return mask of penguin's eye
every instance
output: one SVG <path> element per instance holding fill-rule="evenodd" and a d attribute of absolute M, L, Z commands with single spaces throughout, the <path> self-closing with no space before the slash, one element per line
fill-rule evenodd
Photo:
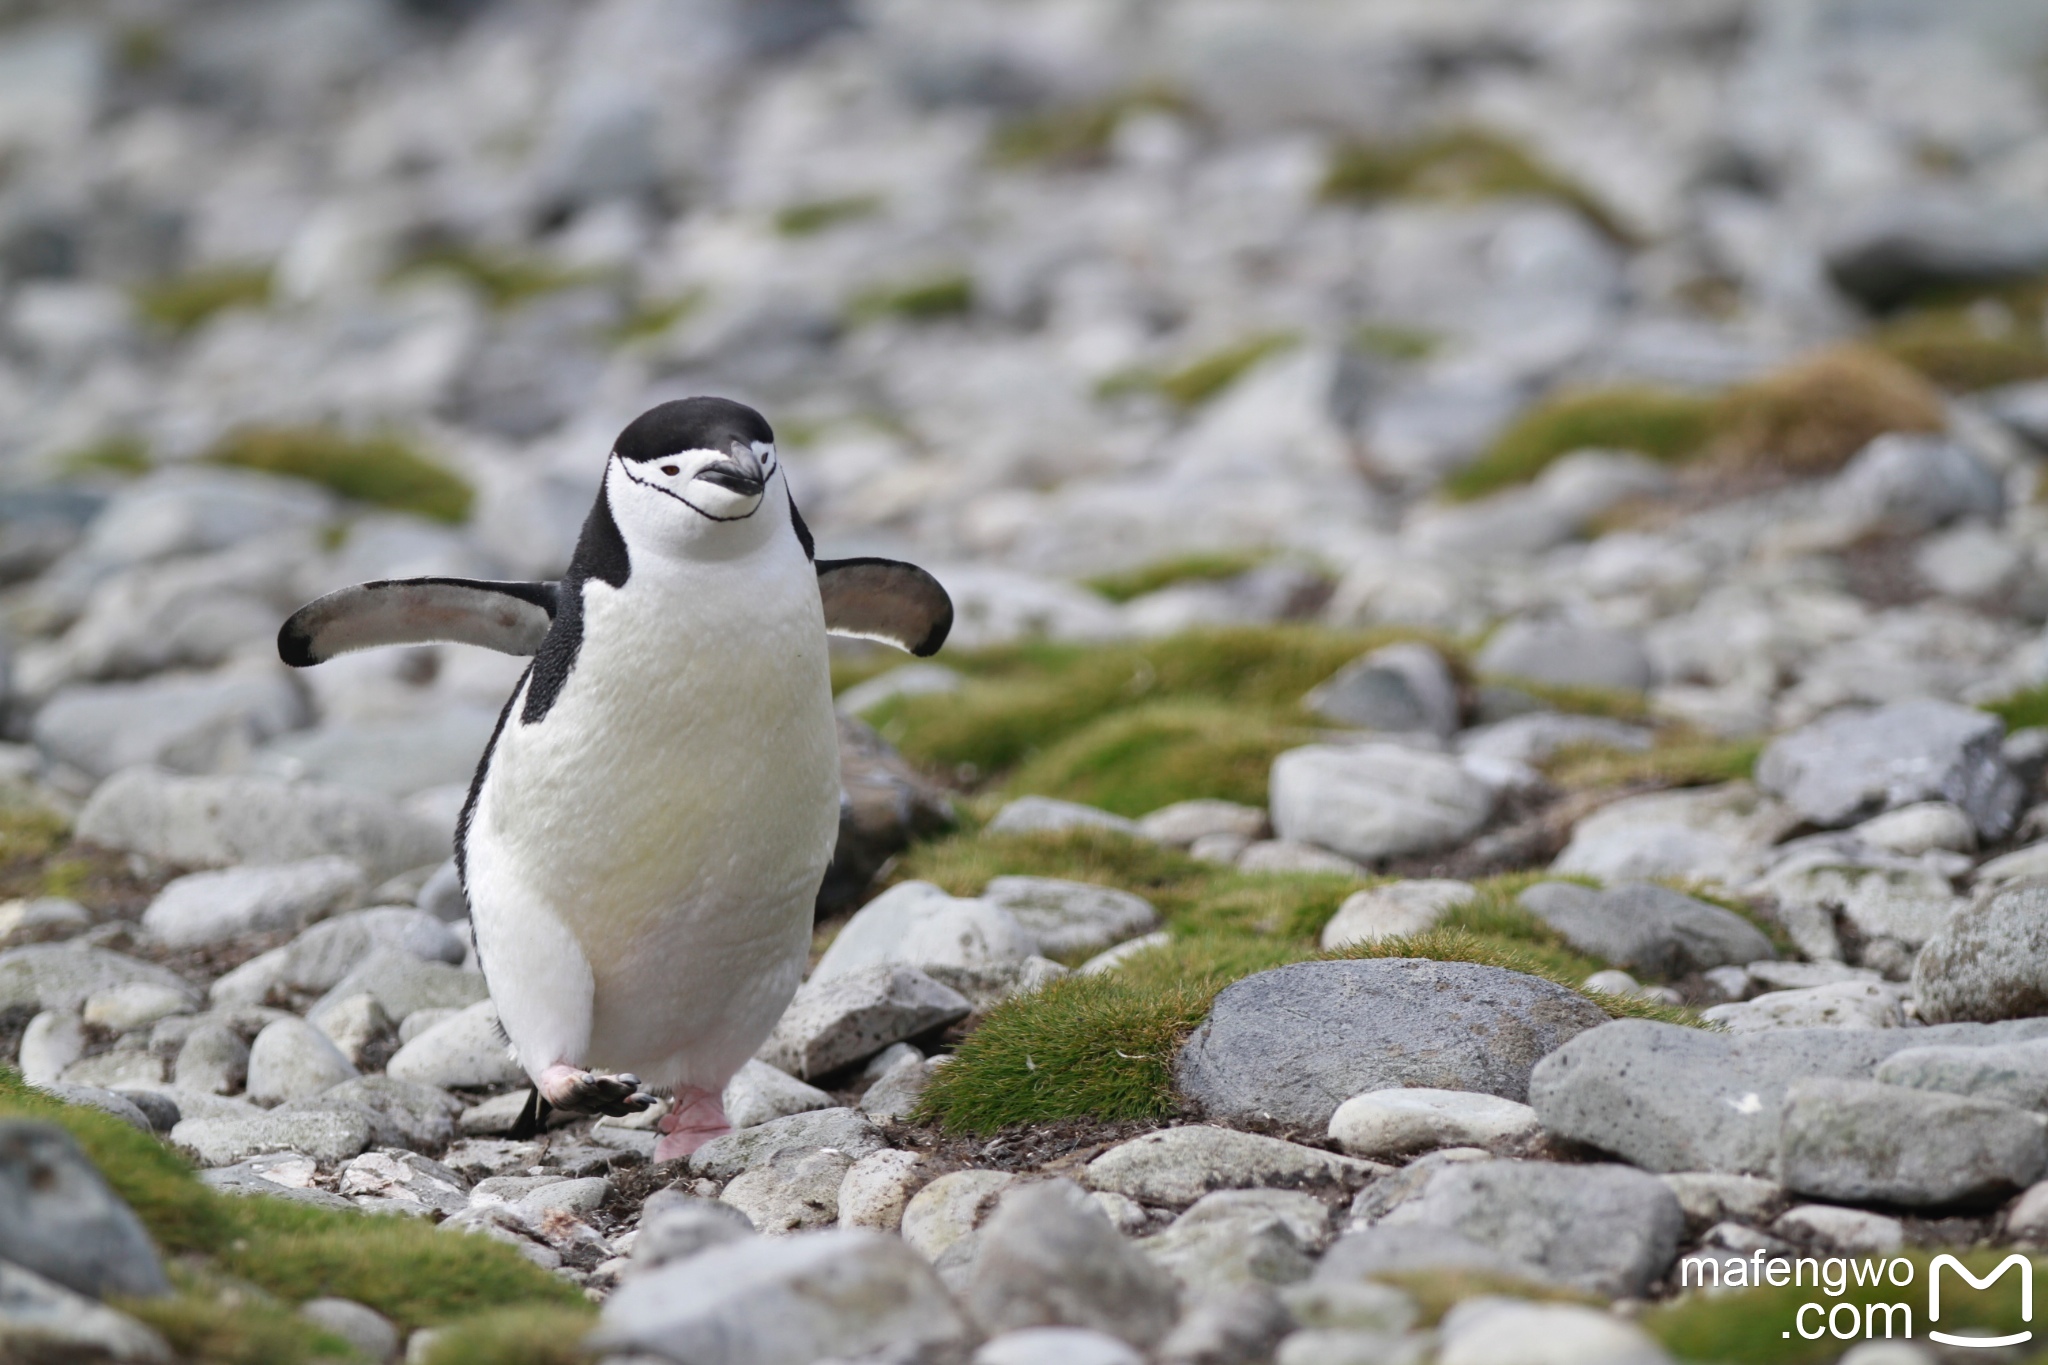
<path fill-rule="evenodd" d="M 669 464 L 661 466 L 661 472 L 667 475 L 673 476 L 679 473 L 679 467 L 673 464 Z"/>

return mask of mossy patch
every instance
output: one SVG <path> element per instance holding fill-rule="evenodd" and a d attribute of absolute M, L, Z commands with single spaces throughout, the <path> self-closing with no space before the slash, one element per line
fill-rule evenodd
<path fill-rule="evenodd" d="M 1201 699 L 1308 723 L 1294 711 L 1301 697 L 1347 662 L 1380 645 L 1421 635 L 1413 630 L 1342 632 L 1302 626 L 1269 626 L 1193 631 L 1157 640 L 1093 647 L 1038 642 L 946 656 L 947 663 L 968 676 L 970 682 L 958 692 L 892 700 L 870 712 L 870 720 L 912 759 L 958 771 L 965 765 L 977 781 L 998 774 L 1111 714 L 1153 701 Z"/>
<path fill-rule="evenodd" d="M 1183 96 L 1164 86 L 1145 86 L 1091 102 L 1036 111 L 1001 122 L 992 133 L 987 153 L 994 164 L 1012 166 L 1043 164 L 1068 167 L 1095 165 L 1104 159 L 1119 123 L 1130 114 L 1150 110 L 1186 115 L 1194 113 L 1192 104 Z"/>
<path fill-rule="evenodd" d="M 1672 463 L 1710 456 L 1737 468 L 1765 468 L 1800 477 L 1833 472 L 1876 436 L 1891 431 L 1938 431 L 1946 421 L 1941 396 L 1925 377 L 1880 350 L 1849 345 L 1822 351 L 1763 377 L 1712 396 L 1638 387 L 1561 393 L 1538 403 L 1513 421 L 1474 462 L 1444 480 L 1443 495 L 1453 500 L 1471 500 L 1533 479 L 1560 457 L 1583 448 L 1627 449 Z"/>
<path fill-rule="evenodd" d="M 391 274 L 394 282 L 429 274 L 449 275 L 474 288 L 490 307 L 503 312 L 550 293 L 603 281 L 608 272 L 592 268 L 569 268 L 536 256 L 497 248 L 445 242 L 420 250 Z"/>
<path fill-rule="evenodd" d="M 272 274 L 267 266 L 225 266 L 194 271 L 141 286 L 133 294 L 138 315 L 173 334 L 183 334 L 193 330 L 220 312 L 237 307 L 261 308 L 268 305 L 272 292 Z"/>
<path fill-rule="evenodd" d="M 1266 557 L 1255 552 L 1235 551 L 1177 556 L 1117 573 L 1097 576 L 1086 581 L 1086 586 L 1112 602 L 1122 603 L 1177 584 L 1193 582 L 1214 582 L 1233 578 L 1257 566 Z"/>
<path fill-rule="evenodd" d="M 975 294 L 972 278 L 963 272 L 944 272 L 915 280 L 880 286 L 859 292 L 847 306 L 847 321 L 858 325 L 891 317 L 912 322 L 931 322 L 968 315 L 973 310 Z"/>
<path fill-rule="evenodd" d="M 458 1321 L 437 1332 L 422 1365 L 582 1365 L 595 1357 L 583 1344 L 592 1327 L 588 1313 L 562 1309 L 538 1308 L 496 1312 Z"/>
<path fill-rule="evenodd" d="M 1751 777 L 1763 743 L 1756 739 L 1721 741 L 1683 738 L 1638 754 L 1604 748 L 1575 747 L 1557 754 L 1543 767 L 1555 783 L 1569 791 L 1644 785 L 1667 787 L 1707 786 Z"/>
<path fill-rule="evenodd" d="M 1399 361 L 1415 361 L 1424 359 L 1435 353 L 1443 341 L 1438 334 L 1422 328 L 1388 323 L 1368 323 L 1360 326 L 1353 332 L 1353 343 L 1360 351 L 1385 359 Z"/>
<path fill-rule="evenodd" d="M 606 336 L 612 343 L 622 345 L 659 336 L 696 311 L 704 301 L 705 295 L 702 289 L 691 289 L 676 295 L 642 300 L 621 320 L 607 331 Z"/>
<path fill-rule="evenodd" d="M 1874 347 L 1947 389 L 1968 392 L 2048 376 L 2048 338 L 2044 338 L 2039 317 L 2016 316 L 1998 303 L 1987 306 L 1936 307 L 1917 310 L 1880 328 L 1871 339 Z"/>
<path fill-rule="evenodd" d="M 1549 166 L 1520 145 L 1491 131 L 1474 128 L 1453 128 L 1404 141 L 1350 142 L 1337 147 L 1320 188 L 1325 200 L 1369 202 L 1397 198 L 1468 200 L 1523 195 L 1551 198 L 1574 208 L 1613 239 L 1626 242 L 1633 238 L 1608 207 L 1582 185 Z"/>
<path fill-rule="evenodd" d="M 1586 448 L 1630 450 L 1671 462 L 1696 454 L 1714 430 L 1715 403 L 1710 397 L 1637 386 L 1563 393 L 1544 400 L 1517 417 L 1475 461 L 1450 475 L 1442 484 L 1443 495 L 1457 501 L 1469 500 L 1534 479 L 1561 456 Z"/>
<path fill-rule="evenodd" d="M 1172 1076 L 1172 1057 L 1223 987 L 1253 973 L 1293 962 L 1323 958 L 1423 957 L 1481 963 L 1534 975 L 1574 990 L 1605 961 L 1571 951 L 1556 932 L 1516 903 L 1515 894 L 1544 873 L 1519 874 L 1478 883 L 1479 895 L 1427 934 L 1324 953 L 1319 934 L 1346 897 L 1369 883 L 1337 874 L 1250 874 L 1103 830 L 1017 836 L 962 833 L 906 853 L 899 875 L 933 881 L 955 895 L 976 895 L 997 874 L 1048 876 L 1115 886 L 1144 896 L 1160 910 L 1173 936 L 1167 944 L 1135 955 L 1110 974 L 1064 979 L 1042 992 L 1000 1005 L 966 1040 L 926 1093 L 921 1116 L 950 1129 L 982 1133 L 1019 1123 L 1079 1118 L 1114 1120 L 1172 1117 L 1181 1111 Z M 1591 994 L 1609 1015 L 1696 1024 L 1693 1012 L 1636 999 Z"/>
<path fill-rule="evenodd" d="M 279 1322 L 273 1299 L 291 1305 L 326 1294 L 364 1302 L 408 1330 L 508 1306 L 552 1306 L 564 1311 L 590 1312 L 578 1289 L 526 1261 L 517 1251 L 490 1238 L 443 1232 L 423 1221 L 349 1213 L 267 1198 L 219 1194 L 202 1185 L 184 1160 L 161 1143 L 102 1111 L 68 1105 L 25 1085 L 14 1071 L 0 1069 L 0 1116 L 54 1122 L 71 1133 L 113 1189 L 136 1213 L 164 1253 L 192 1257 L 192 1269 L 179 1298 L 160 1304 L 165 1330 L 228 1344 L 195 1358 L 292 1360 L 295 1355 L 239 1356 L 228 1351 L 233 1343 L 275 1344 L 297 1330 Z M 237 1280 L 262 1292 L 238 1297 L 232 1291 Z"/>
<path fill-rule="evenodd" d="M 1818 1257 L 1794 1262 L 1794 1273 L 1803 1273 L 1803 1284 L 1687 1295 L 1650 1311 L 1639 1322 L 1679 1360 L 1737 1365 L 1819 1365 L 1839 1358 L 1844 1342 L 1826 1333 L 1824 1321 L 1815 1340 L 1803 1337 L 1800 1330 L 1815 1330 L 1813 1312 L 1804 1324 L 1797 1321 L 1802 1304 L 1818 1302 L 1824 1315 L 1847 1303 L 1857 1314 L 1857 1338 L 1864 1335 L 1865 1308 L 1874 1304 L 1907 1304 L 1913 1315 L 1910 1333 L 1901 1317 L 1893 1323 L 1900 1336 L 1923 1336 L 1927 1328 L 1928 1270 L 1935 1253 L 1915 1250 L 1896 1253 L 1912 1265 L 1912 1279 L 1903 1287 L 1888 1278 L 1878 1285 L 1845 1284 L 1839 1295 L 1817 1285 Z M 1952 1272 L 1945 1278 L 1939 1329 L 1956 1334 L 2004 1335 L 2027 1329 L 2021 1315 L 2023 1278 L 2009 1273 L 1985 1290 L 1967 1289 Z M 1957 1257 L 1975 1276 L 1987 1275 L 2010 1253 L 2002 1250 L 1965 1252 Z M 1890 1335 L 1881 1311 L 1872 1318 L 1879 1340 Z M 1889 1267 L 1889 1256 L 1875 1263 Z"/>
<path fill-rule="evenodd" d="M 87 478 L 110 475 L 121 478 L 131 478 L 149 472 L 154 465 L 148 444 L 144 439 L 130 432 L 111 435 L 61 455 L 56 462 L 57 471 L 62 476 Z"/>
<path fill-rule="evenodd" d="M 1271 763 L 1281 752 L 1313 741 L 1316 733 L 1272 715 L 1215 702 L 1169 700 L 1150 703 L 1102 718 L 1026 761 L 1005 784 L 1008 792 L 1056 795 L 1134 817 L 1179 800 L 1208 797 L 1264 806 Z"/>
<path fill-rule="evenodd" d="M 1716 419 L 1716 449 L 1735 463 L 1766 466 L 1803 477 L 1834 472 L 1879 434 L 1895 431 L 1940 431 L 1947 417 L 1940 394 L 1921 375 L 1882 352 L 1860 346 L 1844 346 L 1823 351 L 1725 394 Z"/>
<path fill-rule="evenodd" d="M 1980 704 L 1980 709 L 1991 712 L 2005 722 L 2009 731 L 2048 725 L 2048 684 L 2020 691 L 2005 698 Z"/>
<path fill-rule="evenodd" d="M 774 223 L 777 233 L 787 237 L 803 237 L 815 235 L 836 226 L 874 216 L 882 210 L 883 202 L 880 196 L 869 194 L 807 201 L 786 206 L 776 213 Z"/>
<path fill-rule="evenodd" d="M 427 458 L 407 442 L 391 434 L 355 436 L 326 427 L 248 427 L 227 434 L 206 457 L 213 462 L 308 480 L 362 501 L 454 524 L 468 519 L 475 492 L 460 476 Z"/>
<path fill-rule="evenodd" d="M 1136 392 L 1155 392 L 1182 409 L 1193 409 L 1217 396 L 1260 362 L 1299 343 L 1294 333 L 1267 331 L 1199 356 L 1176 368 L 1161 371 L 1142 367 L 1120 371 L 1102 380 L 1097 387 L 1098 396 L 1109 398 Z"/>
<path fill-rule="evenodd" d="M 279 1365 L 302 1361 L 361 1361 L 361 1357 L 346 1341 L 320 1329 L 294 1313 L 289 1306 L 249 1285 L 176 1266 L 172 1273 L 175 1294 L 154 1298 L 117 1300 L 116 1307 L 158 1331 L 180 1358 L 212 1365 Z"/>

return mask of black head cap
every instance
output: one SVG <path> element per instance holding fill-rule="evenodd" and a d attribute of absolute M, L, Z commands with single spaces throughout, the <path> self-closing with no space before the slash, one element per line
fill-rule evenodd
<path fill-rule="evenodd" d="M 758 412 L 742 404 L 718 397 L 696 397 L 660 404 L 641 415 L 624 429 L 613 448 L 621 458 L 641 463 L 693 448 L 725 452 L 734 443 L 773 443 L 772 428 Z"/>

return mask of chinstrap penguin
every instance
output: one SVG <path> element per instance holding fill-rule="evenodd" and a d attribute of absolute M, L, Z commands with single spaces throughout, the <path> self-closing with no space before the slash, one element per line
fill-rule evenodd
<path fill-rule="evenodd" d="M 750 408 L 720 398 L 694 398 L 654 407 L 619 435 L 565 577 L 550 584 L 421 579 L 367 583 L 320 598 L 291 616 L 278 635 L 281 657 L 297 667 L 376 645 L 461 642 L 532 657 L 481 759 L 457 828 L 455 853 L 485 975 L 505 1033 L 533 1086 L 522 1127 L 537 1128 L 552 1109 L 622 1115 L 648 1107 L 659 1089 L 674 1095 L 655 1158 L 673 1159 L 727 1130 L 720 1092 L 772 1031 L 799 983 L 810 945 L 813 903 L 835 844 L 840 804 L 837 742 L 826 647 L 827 631 L 887 641 L 923 657 L 939 649 L 953 621 L 947 593 L 921 568 L 882 559 L 820 561 L 787 489 L 769 424 Z"/>

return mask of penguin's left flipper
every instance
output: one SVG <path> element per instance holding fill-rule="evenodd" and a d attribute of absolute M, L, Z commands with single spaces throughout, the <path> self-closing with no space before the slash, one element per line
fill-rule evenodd
<path fill-rule="evenodd" d="M 445 578 L 422 578 L 368 582 L 330 593 L 299 609 L 285 622 L 278 635 L 279 657 L 293 667 L 307 667 L 346 653 L 377 646 L 434 643 L 468 643 L 515 655 L 534 655 L 551 626 L 557 603 L 557 585 L 551 582 L 498 582 Z"/>
<path fill-rule="evenodd" d="M 827 632 L 889 643 L 924 658 L 938 651 L 950 631 L 954 615 L 950 596 L 929 572 L 906 563 L 876 557 L 818 561 L 816 566 Z"/>

